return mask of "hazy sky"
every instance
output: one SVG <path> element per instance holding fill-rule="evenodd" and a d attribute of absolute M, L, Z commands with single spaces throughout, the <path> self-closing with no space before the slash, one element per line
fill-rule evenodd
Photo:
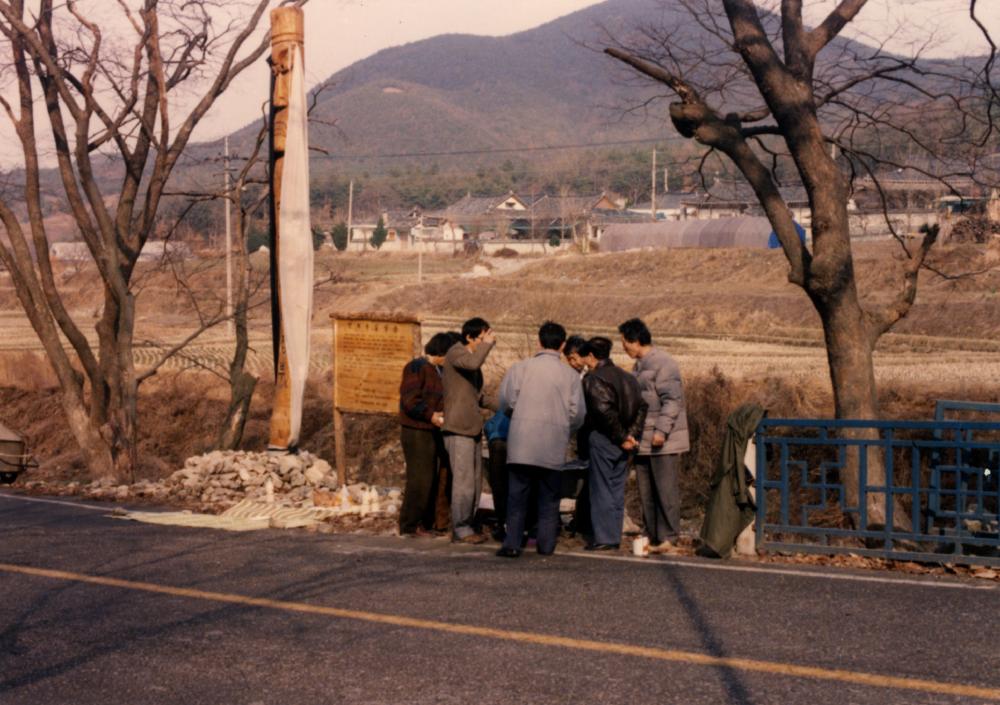
<path fill-rule="evenodd" d="M 333 73 L 382 49 L 446 33 L 463 33 L 500 36 L 528 29 L 597 3 L 592 0 L 384 0 L 311 0 L 306 6 L 306 66 L 309 85 L 318 83 Z M 931 54 L 948 55 L 983 52 L 988 47 L 968 17 L 968 0 L 871 0 L 851 28 L 851 35 L 863 40 L 883 40 L 892 34 L 898 35 L 889 47 L 905 53 L 916 36 L 922 43 L 931 32 L 935 35 Z M 246 119 L 236 119 L 240 126 L 252 120 L 266 96 L 268 84 L 266 67 L 262 65 L 247 72 L 220 101 L 197 136 L 205 139 L 219 136 L 234 129 L 234 116 L 241 115 Z M 1000 38 L 1000 0 L 979 0 L 979 17 L 990 21 L 994 37 Z M 822 18 L 836 3 L 832 0 L 807 0 L 807 11 L 811 19 Z"/>
<path fill-rule="evenodd" d="M 592 0 L 399 0 L 310 0 L 306 6 L 306 70 L 309 86 L 315 85 L 335 72 L 382 49 L 446 33 L 461 33 L 500 36 L 526 30 L 597 3 Z M 886 48 L 906 53 L 915 37 L 923 41 L 933 34 L 932 55 L 981 54 L 987 49 L 985 41 L 968 17 L 968 0 L 871 0 L 845 34 L 871 43 L 895 37 Z M 259 114 L 268 92 L 268 68 L 263 60 L 243 74 L 220 99 L 195 133 L 195 141 L 214 139 L 252 122 Z M 105 0 L 89 0 L 88 15 L 103 26 L 106 35 L 131 36 L 131 31 L 121 23 L 116 3 Z M 8 122 L 0 118 L 0 166 L 9 167 L 23 162 Z M 1000 0 L 979 0 L 981 18 L 988 21 L 994 37 L 1000 39 Z M 815 23 L 835 5 L 835 0 L 806 0 L 807 18 Z M 758 0 L 758 5 L 776 4 L 779 0 Z M 49 162 L 52 155 L 43 153 L 43 161 Z M 176 122 L 178 107 L 173 108 Z"/>

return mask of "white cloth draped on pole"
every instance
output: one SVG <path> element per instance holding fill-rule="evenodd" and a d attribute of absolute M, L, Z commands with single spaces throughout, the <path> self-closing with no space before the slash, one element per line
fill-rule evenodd
<path fill-rule="evenodd" d="M 278 264 L 282 331 L 285 343 L 291 392 L 289 448 L 296 446 L 299 440 L 305 385 L 309 370 L 311 321 L 313 302 L 313 243 L 310 222 L 307 114 L 302 49 L 296 46 L 292 62 L 288 109 L 287 133 L 281 185 L 281 197 L 278 216 Z"/>

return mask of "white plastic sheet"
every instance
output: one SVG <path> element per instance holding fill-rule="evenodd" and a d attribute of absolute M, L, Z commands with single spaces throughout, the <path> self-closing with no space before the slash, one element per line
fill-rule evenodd
<path fill-rule="evenodd" d="M 302 50 L 296 47 L 293 59 L 289 97 L 287 134 L 282 177 L 278 227 L 279 235 L 278 262 L 282 327 L 286 350 L 291 388 L 289 446 L 297 446 L 300 432 L 304 391 L 309 368 L 310 350 L 310 333 L 313 302 L 313 247 L 310 223 L 307 113 Z"/>

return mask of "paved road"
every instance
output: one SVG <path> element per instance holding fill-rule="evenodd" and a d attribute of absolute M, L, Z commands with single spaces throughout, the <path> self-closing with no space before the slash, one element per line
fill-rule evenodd
<path fill-rule="evenodd" d="M 971 703 L 1000 701 L 1000 651 L 995 640 L 1000 622 L 1000 591 L 993 583 L 901 577 L 889 574 L 762 567 L 751 565 L 562 555 L 502 560 L 480 547 L 453 548 L 446 542 L 266 531 L 239 534 L 138 524 L 108 517 L 107 511 L 56 503 L 29 502 L 0 493 L 0 704 L 194 703 L 248 705 L 338 703 L 660 703 L 816 704 Z"/>

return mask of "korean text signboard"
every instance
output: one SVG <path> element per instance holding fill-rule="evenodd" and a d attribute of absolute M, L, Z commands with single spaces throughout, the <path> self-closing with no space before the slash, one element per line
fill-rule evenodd
<path fill-rule="evenodd" d="M 396 415 L 399 411 L 399 390 L 403 367 L 422 352 L 421 327 L 418 320 L 392 316 L 369 315 L 332 315 L 333 329 L 334 441 L 338 478 L 342 484 L 346 482 L 346 446 L 343 412 Z"/>
<path fill-rule="evenodd" d="M 351 318 L 334 318 L 334 406 L 341 411 L 353 412 L 395 414 L 399 409 L 399 387 L 403 368 L 420 352 L 420 325 L 416 321 Z"/>

